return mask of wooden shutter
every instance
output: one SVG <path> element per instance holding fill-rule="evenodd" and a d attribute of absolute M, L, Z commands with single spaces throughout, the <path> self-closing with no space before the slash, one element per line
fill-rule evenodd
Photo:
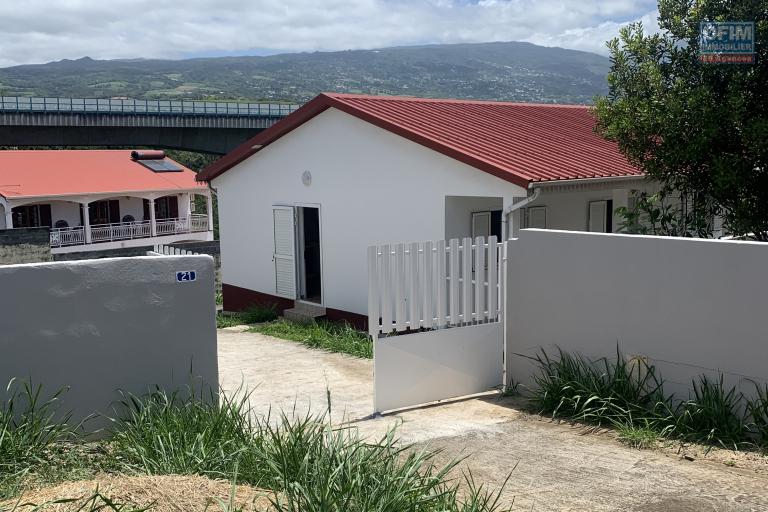
<path fill-rule="evenodd" d="M 109 207 L 109 223 L 120 223 L 121 221 L 120 211 L 119 200 L 109 200 L 108 209 Z"/>
<path fill-rule="evenodd" d="M 589 203 L 589 211 L 588 230 L 591 232 L 607 232 L 607 201 L 602 201 L 593 201 Z"/>
<path fill-rule="evenodd" d="M 39 225 L 43 227 L 52 227 L 51 206 L 50 204 L 40 204 L 39 207 L 40 217 L 39 221 Z"/>
<path fill-rule="evenodd" d="M 295 207 L 273 206 L 274 248 L 273 258 L 275 270 L 276 292 L 277 296 L 293 299 L 297 298 L 296 275 L 296 243 L 295 220 Z"/>

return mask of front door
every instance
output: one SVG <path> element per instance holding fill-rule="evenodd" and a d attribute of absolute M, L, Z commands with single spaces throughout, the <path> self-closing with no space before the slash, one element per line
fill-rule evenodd
<path fill-rule="evenodd" d="M 320 234 L 320 210 L 316 207 L 298 207 L 298 237 L 299 257 L 299 298 L 318 304 L 322 304 L 321 289 L 321 257 Z"/>
<path fill-rule="evenodd" d="M 275 271 L 276 287 L 275 291 L 277 296 L 293 299 L 297 298 L 296 275 L 296 209 L 291 206 L 273 206 L 274 246 L 273 259 Z"/>

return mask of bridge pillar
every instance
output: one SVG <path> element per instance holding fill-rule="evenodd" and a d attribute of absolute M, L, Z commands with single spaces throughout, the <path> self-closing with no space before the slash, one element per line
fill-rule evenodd
<path fill-rule="evenodd" d="M 92 241 L 91 236 L 91 232 L 89 210 L 89 202 L 82 202 L 81 206 L 83 213 L 84 238 L 86 244 L 90 244 Z"/>
<path fill-rule="evenodd" d="M 150 226 L 151 230 L 151 236 L 154 237 L 156 236 L 156 223 L 155 206 L 155 202 L 154 198 L 150 199 L 149 200 Z"/>

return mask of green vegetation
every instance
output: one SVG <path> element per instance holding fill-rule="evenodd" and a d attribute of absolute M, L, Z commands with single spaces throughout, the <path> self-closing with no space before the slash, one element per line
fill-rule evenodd
<path fill-rule="evenodd" d="M 627 360 L 618 349 L 616 359 L 601 358 L 593 362 L 583 356 L 558 350 L 558 357 L 551 357 L 543 350 L 535 359 L 540 371 L 535 377 L 536 387 L 532 395 L 533 402 L 544 412 L 586 423 L 617 428 L 620 439 L 634 446 L 640 447 L 654 444 L 657 438 L 664 437 L 700 443 L 715 444 L 730 448 L 749 447 L 768 448 L 768 430 L 765 423 L 768 418 L 768 388 L 764 394 L 759 388 L 755 398 L 748 399 L 734 389 L 725 389 L 722 376 L 716 382 L 702 375 L 693 382 L 693 392 L 687 400 L 681 401 L 663 391 L 663 383 L 655 368 L 642 359 Z"/>
<path fill-rule="evenodd" d="M 41 387 L 28 383 L 20 384 L 12 379 L 5 390 L 9 397 L 0 406 L 0 499 L 16 491 L 16 486 L 30 470 L 44 468 L 56 460 L 54 448 L 73 438 L 73 430 L 67 425 L 69 416 L 57 417 L 56 407 L 58 399 L 63 390 L 48 398 L 43 398 Z"/>
<path fill-rule="evenodd" d="M 724 218 L 726 228 L 735 235 L 747 235 L 768 242 L 768 89 L 765 84 L 768 73 L 768 46 L 760 43 L 768 38 L 768 11 L 765 0 L 747 1 L 713 0 L 659 0 L 659 33 L 646 33 L 639 22 L 621 28 L 619 37 L 608 42 L 611 60 L 608 94 L 595 102 L 599 131 L 608 139 L 615 140 L 626 157 L 655 181 L 661 183 L 665 194 L 683 199 L 683 204 L 674 207 L 678 236 L 699 236 L 711 233 L 711 217 L 717 213 Z M 755 63 L 748 65 L 711 64 L 699 62 L 700 22 L 754 20 Z"/>
<path fill-rule="evenodd" d="M 333 52 L 298 53 L 259 57 L 235 57 L 171 60 L 98 61 L 87 58 L 41 65 L 0 69 L 3 95 L 83 97 L 101 97 L 124 96 L 141 99 L 192 99 L 270 101 L 306 101 L 324 91 L 543 102 L 590 103 L 596 95 L 607 92 L 605 78 L 610 64 L 605 57 L 591 53 L 537 46 L 529 43 L 500 42 L 493 43 L 419 46 Z"/>
<path fill-rule="evenodd" d="M 217 328 L 231 327 L 233 326 L 255 324 L 265 322 L 270 322 L 278 318 L 275 305 L 265 306 L 254 305 L 245 311 L 241 312 L 224 314 L 220 312 L 217 316 Z"/>
<path fill-rule="evenodd" d="M 109 459 L 111 471 L 128 474 L 182 474 L 232 478 L 233 482 L 270 490 L 271 509 L 280 512 L 313 510 L 438 512 L 491 512 L 499 509 L 499 493 L 489 492 L 467 475 L 463 487 L 449 477 L 459 461 L 438 465 L 435 461 L 436 454 L 399 443 L 393 430 L 375 442 L 362 439 L 355 428 L 332 426 L 325 415 L 298 417 L 256 417 L 249 405 L 249 395 L 240 392 L 230 399 L 222 392 L 189 390 L 170 394 L 158 390 L 145 396 L 125 395 L 108 431 L 109 437 L 100 443 L 105 447 L 103 458 Z M 128 511 L 129 507 L 112 501 L 97 491 L 90 498 L 66 501 L 82 506 L 81 511 L 116 510 Z M 36 410 L 34 417 L 49 417 L 34 430 L 45 432 L 51 431 L 50 416 Z M 219 502 L 223 510 L 235 510 L 232 498 L 229 503 Z M 8 430 L 14 434 L 25 427 L 11 424 Z M 58 441 L 31 443 L 49 448 Z M 37 406 L 47 411 L 46 403 Z"/>
<path fill-rule="evenodd" d="M 299 342 L 311 348 L 317 348 L 333 352 L 343 353 L 363 358 L 373 358 L 372 342 L 367 334 L 357 330 L 347 323 L 337 323 L 321 320 L 314 322 L 300 323 L 282 319 L 274 322 L 254 326 L 251 331 L 260 333 L 275 337 Z"/>

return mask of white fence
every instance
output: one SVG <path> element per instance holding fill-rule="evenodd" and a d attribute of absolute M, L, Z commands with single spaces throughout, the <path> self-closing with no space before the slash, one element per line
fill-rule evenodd
<path fill-rule="evenodd" d="M 464 238 L 460 245 L 459 239 L 444 241 L 374 246 L 368 248 L 369 288 L 368 306 L 370 335 L 374 336 L 410 330 L 441 328 L 451 326 L 461 326 L 498 321 L 500 316 L 500 246 L 494 236 L 487 239 L 479 237 L 473 242 L 471 238 Z"/>
<path fill-rule="evenodd" d="M 493 236 L 486 240 L 482 238 L 431 242 L 375 246 L 368 249 L 369 285 L 369 329 L 374 345 L 374 407 L 377 412 L 386 411 L 454 397 L 487 391 L 502 383 L 503 359 L 503 326 L 501 322 L 500 300 L 503 290 L 501 275 L 501 246 Z"/>

